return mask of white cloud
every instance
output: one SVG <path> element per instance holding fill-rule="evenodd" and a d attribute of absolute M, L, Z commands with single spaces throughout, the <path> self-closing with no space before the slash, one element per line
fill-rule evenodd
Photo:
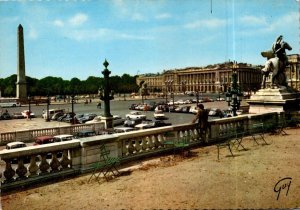
<path fill-rule="evenodd" d="M 58 20 L 58 19 L 54 21 L 53 24 L 58 27 L 63 27 L 64 26 L 64 22 L 62 20 Z"/>
<path fill-rule="evenodd" d="M 79 30 L 74 30 L 68 31 L 65 35 L 69 38 L 77 41 L 92 40 L 102 39 L 119 40 L 149 40 L 153 39 L 152 37 L 148 36 L 134 34 L 130 34 L 114 30 L 103 28 L 99 28 L 101 29 Z"/>
<path fill-rule="evenodd" d="M 168 19 L 172 17 L 169 13 L 161 13 L 163 14 L 159 14 L 154 17 L 157 19 Z"/>
<path fill-rule="evenodd" d="M 255 32 L 258 33 L 269 33 L 277 31 L 280 33 L 287 32 L 291 31 L 291 28 L 298 28 L 298 23 L 299 17 L 297 13 L 295 12 L 291 12 L 293 13 L 290 13 L 278 18 L 272 22 L 267 24 L 265 27 L 261 27 Z"/>
<path fill-rule="evenodd" d="M 38 37 L 38 33 L 36 29 L 34 27 L 30 26 L 29 29 L 28 35 L 30 39 L 37 39 Z"/>
<path fill-rule="evenodd" d="M 73 26 L 77 26 L 81 25 L 87 21 L 88 20 L 88 16 L 82 13 L 79 13 L 69 19 L 69 23 Z"/>
<path fill-rule="evenodd" d="M 263 25 L 267 25 L 267 22 L 265 17 L 252 16 L 246 15 L 248 16 L 244 16 L 239 19 L 240 22 L 245 25 L 249 26 L 254 25 L 252 26 Z"/>
<path fill-rule="evenodd" d="M 221 27 L 226 25 L 226 20 L 219 19 L 215 18 L 211 19 L 207 19 L 199 20 L 189 23 L 185 24 L 184 27 L 189 29 L 206 28 L 216 28 Z"/>

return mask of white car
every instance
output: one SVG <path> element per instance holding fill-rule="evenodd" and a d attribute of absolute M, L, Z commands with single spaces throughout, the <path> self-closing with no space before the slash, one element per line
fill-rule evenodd
<path fill-rule="evenodd" d="M 114 129 L 115 133 L 124 133 L 132 131 L 135 131 L 135 129 L 131 127 L 118 127 Z"/>
<path fill-rule="evenodd" d="M 126 114 L 126 118 L 133 119 L 146 119 L 146 115 L 143 115 L 141 112 L 137 111 L 132 111 L 128 114 Z"/>
<path fill-rule="evenodd" d="M 8 150 L 13 149 L 22 148 L 28 146 L 23 142 L 10 142 L 12 143 L 8 143 L 6 146 L 7 151 Z"/>
<path fill-rule="evenodd" d="M 60 135 L 54 136 L 54 141 L 57 142 L 67 141 L 75 139 L 75 137 L 73 135 L 69 134 L 64 134 Z"/>
<path fill-rule="evenodd" d="M 197 114 L 198 112 L 198 107 L 196 106 L 191 106 L 190 110 L 189 111 L 190 113 Z"/>
<path fill-rule="evenodd" d="M 27 119 L 28 112 L 29 114 L 29 110 L 25 110 L 21 112 L 25 119 L 26 117 Z M 30 118 L 34 118 L 35 116 L 35 112 L 34 114 L 31 110 L 30 114 Z"/>
<path fill-rule="evenodd" d="M 123 124 L 125 120 L 125 119 L 118 115 L 113 115 L 113 124 L 114 126 Z M 89 121 L 85 122 L 85 124 L 89 124 L 101 122 L 101 120 L 102 116 L 96 116 L 94 119 Z"/>

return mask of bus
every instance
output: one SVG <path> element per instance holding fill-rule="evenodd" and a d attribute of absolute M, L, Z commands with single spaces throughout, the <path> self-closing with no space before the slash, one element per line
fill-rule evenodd
<path fill-rule="evenodd" d="M 14 107 L 21 106 L 21 105 L 18 99 L 16 98 L 0 98 L 0 105 L 1 109 L 3 107 Z"/>

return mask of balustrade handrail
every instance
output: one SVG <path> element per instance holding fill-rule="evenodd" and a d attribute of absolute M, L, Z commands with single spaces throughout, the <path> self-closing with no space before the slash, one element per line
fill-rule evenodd
<path fill-rule="evenodd" d="M 165 147 L 164 142 L 169 138 L 176 138 L 184 135 L 192 146 L 200 143 L 203 141 L 197 133 L 197 123 L 188 123 L 184 124 L 163 127 L 134 131 L 126 133 L 111 134 L 99 135 L 91 137 L 87 137 L 64 142 L 60 142 L 37 146 L 31 146 L 17 149 L 0 151 L 0 158 L 6 162 L 6 170 L 10 172 L 15 170 L 11 168 L 11 159 L 17 159 L 20 164 L 25 156 L 26 157 L 31 156 L 31 161 L 34 156 L 40 155 L 45 158 L 48 153 L 55 153 L 63 151 L 66 164 L 62 163 L 60 164 L 66 168 L 69 163 L 70 165 L 69 169 L 74 170 L 69 173 L 74 173 L 80 171 L 82 173 L 91 169 L 91 165 L 96 162 L 99 157 L 99 144 L 106 144 L 113 151 L 112 154 L 127 161 L 147 156 L 149 154 L 157 154 L 160 152 L 170 151 L 170 148 Z M 246 115 L 209 121 L 208 142 L 211 142 L 217 140 L 219 135 L 233 128 L 243 128 L 246 133 L 250 125 L 259 121 L 274 121 L 274 123 L 284 117 L 283 113 L 271 113 Z M 7 178 L 8 177 L 10 182 L 18 181 L 18 179 L 14 179 L 10 176 L 0 171 L 0 178 L 2 174 Z M 52 156 L 52 162 L 53 174 L 58 171 L 54 163 L 58 163 L 54 161 Z M 42 173 L 37 175 L 42 179 L 45 175 Z M 17 169 L 15 173 L 25 176 Z M 45 170 L 38 165 L 39 170 Z M 67 161 L 66 156 L 68 152 L 69 158 Z M 45 159 L 43 163 L 47 165 Z M 38 169 L 34 171 L 36 173 Z"/>
<path fill-rule="evenodd" d="M 9 150 L 5 149 L 0 151 L 0 155 L 1 159 L 9 159 L 19 157 L 35 155 L 45 153 L 58 151 L 80 147 L 80 141 L 79 139 L 75 139 L 69 141 L 52 143 L 50 144 L 40 145 L 36 145 L 20 148 Z"/>

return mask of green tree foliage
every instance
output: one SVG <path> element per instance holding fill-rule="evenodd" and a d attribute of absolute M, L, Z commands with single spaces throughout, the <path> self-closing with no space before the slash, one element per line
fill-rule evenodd
<path fill-rule="evenodd" d="M 81 95 L 90 94 L 97 94 L 99 88 L 103 87 L 104 81 L 103 77 L 99 77 L 91 76 L 85 80 L 81 80 L 75 77 L 70 80 L 64 80 L 60 77 L 55 77 L 50 76 L 40 79 L 26 77 L 28 93 L 33 96 L 44 96 L 48 95 L 52 96 L 57 95 L 69 95 L 73 93 Z M 116 93 L 127 93 L 136 92 L 140 89 L 136 84 L 136 76 L 131 76 L 128 74 L 124 74 L 121 76 L 110 76 L 110 88 Z M 0 89 L 3 97 L 16 97 L 16 87 L 17 75 L 15 74 L 9 77 L 5 78 L 0 78 Z"/>

